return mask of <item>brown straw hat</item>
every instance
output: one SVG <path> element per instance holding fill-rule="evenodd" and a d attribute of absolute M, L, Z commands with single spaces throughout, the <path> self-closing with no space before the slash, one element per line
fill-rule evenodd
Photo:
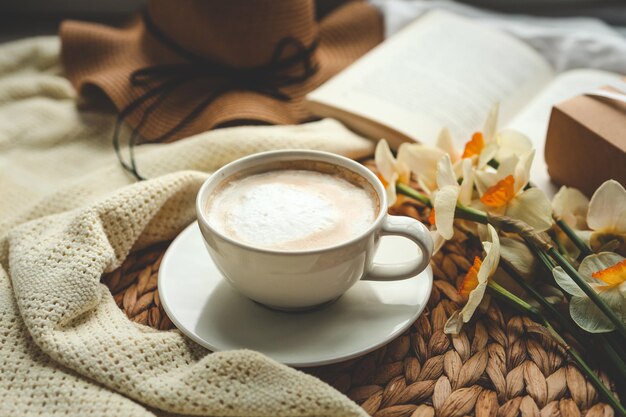
<path fill-rule="evenodd" d="M 305 94 L 315 88 L 380 42 L 383 36 L 381 15 L 372 6 L 360 1 L 345 2 L 316 22 L 314 0 L 148 0 L 146 10 L 127 27 L 120 29 L 92 23 L 66 21 L 61 25 L 62 57 L 67 76 L 80 93 L 95 87 L 104 92 L 120 112 L 120 120 L 128 123 L 147 140 L 171 141 L 220 126 L 241 123 L 291 124 L 306 121 L 312 117 L 304 107 L 303 99 Z"/>

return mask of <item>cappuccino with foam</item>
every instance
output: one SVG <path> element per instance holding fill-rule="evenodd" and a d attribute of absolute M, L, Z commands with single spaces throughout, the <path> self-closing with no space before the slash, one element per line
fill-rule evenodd
<path fill-rule="evenodd" d="M 379 209 L 378 198 L 369 184 L 333 166 L 333 172 L 324 172 L 325 165 L 317 163 L 315 169 L 288 168 L 277 169 L 239 175 L 226 181 L 209 198 L 207 206 L 208 223 L 220 233 L 242 243 L 261 248 L 290 251 L 315 250 L 340 244 L 360 235 L 368 229 L 377 217 Z"/>

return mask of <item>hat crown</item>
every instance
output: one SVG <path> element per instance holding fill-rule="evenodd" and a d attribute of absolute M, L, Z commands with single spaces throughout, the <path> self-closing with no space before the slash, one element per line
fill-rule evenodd
<path fill-rule="evenodd" d="M 193 53 L 230 66 L 240 68 L 264 65 L 270 60 L 279 41 L 286 37 L 293 37 L 308 47 L 317 36 L 318 27 L 315 18 L 314 4 L 312 0 L 222 0 L 149 0 L 148 5 L 148 12 L 156 27 L 183 48 Z"/>

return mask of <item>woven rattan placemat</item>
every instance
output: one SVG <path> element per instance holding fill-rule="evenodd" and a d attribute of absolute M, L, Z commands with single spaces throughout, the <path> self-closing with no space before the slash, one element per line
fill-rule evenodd
<path fill-rule="evenodd" d="M 540 326 L 527 317 L 516 315 L 492 300 L 488 311 L 467 324 L 457 337 L 444 334 L 443 325 L 461 300 L 455 286 L 470 266 L 469 260 L 479 253 L 479 246 L 458 229 L 454 236 L 432 260 L 435 282 L 427 308 L 409 330 L 387 345 L 362 357 L 341 363 L 304 370 L 326 381 L 361 405 L 368 413 L 377 417 L 433 416 L 444 417 L 459 417 L 470 415 L 481 417 L 547 416 L 579 417 L 613 417 L 613 409 L 600 401 L 595 389 L 567 359 L 562 349 L 546 336 Z M 119 269 L 103 277 L 103 281 L 111 290 L 117 303 L 133 321 L 163 330 L 175 328 L 161 307 L 157 286 L 158 268 L 168 241 L 131 254 Z M 408 215 L 423 220 L 427 218 L 428 210 L 415 201 L 402 197 L 403 201 L 393 209 L 394 214 Z M 600 374 L 608 385 L 609 379 Z"/>

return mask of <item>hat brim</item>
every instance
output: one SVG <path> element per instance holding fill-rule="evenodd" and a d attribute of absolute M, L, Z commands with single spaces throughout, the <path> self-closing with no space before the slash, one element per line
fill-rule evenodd
<path fill-rule="evenodd" d="M 274 124 L 292 124 L 310 120 L 313 116 L 305 109 L 304 96 L 382 41 L 383 35 L 382 18 L 375 8 L 364 2 L 350 2 L 335 10 L 319 22 L 319 44 L 315 52 L 315 59 L 319 66 L 318 71 L 303 82 L 280 89 L 292 99 L 285 101 L 250 91 L 229 91 L 221 94 L 180 130 L 171 135 L 167 140 L 174 140 L 221 126 L 241 121 Z M 143 91 L 130 84 L 129 77 L 135 70 L 180 59 L 164 46 L 155 45 L 163 49 L 154 54 L 155 41 L 145 27 L 142 19 L 137 18 L 128 27 L 119 29 L 91 23 L 67 21 L 62 24 L 60 31 L 62 43 L 62 58 L 67 76 L 79 93 L 94 87 L 103 91 L 119 111 L 138 98 Z M 207 94 L 206 90 L 190 84 L 180 87 L 156 106 L 139 130 L 146 141 L 164 134 L 186 117 Z M 142 117 L 142 112 L 138 111 L 129 115 L 126 120 L 132 126 L 138 126 Z M 146 48 L 146 43 L 152 43 L 150 48 Z"/>

